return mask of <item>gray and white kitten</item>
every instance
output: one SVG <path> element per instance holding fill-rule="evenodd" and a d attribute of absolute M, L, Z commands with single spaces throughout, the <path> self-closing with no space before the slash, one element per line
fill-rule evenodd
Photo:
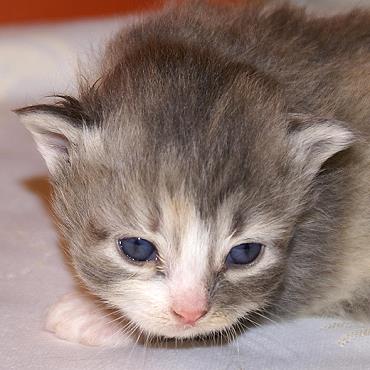
<path fill-rule="evenodd" d="M 345 314 L 366 318 L 370 316 L 370 152 L 368 135 L 370 131 L 370 12 L 361 11 L 325 19 L 308 16 L 303 9 L 268 2 L 254 1 L 239 7 L 220 7 L 199 3 L 172 7 L 118 34 L 107 47 L 95 79 L 81 83 L 78 97 L 64 96 L 54 103 L 26 107 L 17 111 L 32 134 L 49 168 L 54 191 L 54 207 L 77 274 L 92 293 L 128 320 L 128 332 L 136 328 L 150 336 L 189 338 L 234 329 L 253 316 L 293 317 L 310 314 Z M 104 310 L 83 294 L 75 293 L 64 298 L 50 310 L 47 327 L 61 337 L 89 344 L 104 344 L 122 342 L 124 327 L 114 326 Z"/>

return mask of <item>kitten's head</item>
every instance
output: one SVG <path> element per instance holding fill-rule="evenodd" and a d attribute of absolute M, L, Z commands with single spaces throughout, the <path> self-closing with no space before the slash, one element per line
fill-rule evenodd
<path fill-rule="evenodd" d="M 303 206 L 307 204 L 311 186 L 322 164 L 330 157 L 351 145 L 354 136 L 338 122 L 286 112 L 282 93 L 275 83 L 249 66 L 230 63 L 212 54 L 174 44 L 152 42 L 127 50 L 105 70 L 99 83 L 90 88 L 83 87 L 78 99 L 67 97 L 56 103 L 23 108 L 19 112 L 27 128 L 31 131 L 50 171 L 55 194 L 54 204 L 77 272 L 89 289 L 111 305 L 118 308 L 133 322 L 146 332 L 171 337 L 190 337 L 222 330 L 236 324 L 241 318 L 267 307 L 279 296 L 286 271 L 290 240 Z"/>

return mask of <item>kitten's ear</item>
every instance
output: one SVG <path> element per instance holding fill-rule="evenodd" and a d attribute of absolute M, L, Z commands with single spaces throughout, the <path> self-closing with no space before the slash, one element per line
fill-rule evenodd
<path fill-rule="evenodd" d="M 316 175 L 324 163 L 326 161 L 335 154 L 348 148 L 356 141 L 356 137 L 354 133 L 346 127 L 345 123 L 334 119 L 327 119 L 305 114 L 290 114 L 290 120 L 288 134 L 293 157 L 299 166 L 307 175 L 312 176 Z"/>
<path fill-rule="evenodd" d="M 81 133 L 81 122 L 82 116 L 77 114 L 76 111 L 68 110 L 67 104 L 64 100 L 62 103 L 57 103 L 53 105 L 41 105 L 31 106 L 15 110 L 24 126 L 30 131 L 37 145 L 38 149 L 43 157 L 51 174 L 55 174 L 58 169 L 69 163 L 71 149 L 78 143 Z"/>

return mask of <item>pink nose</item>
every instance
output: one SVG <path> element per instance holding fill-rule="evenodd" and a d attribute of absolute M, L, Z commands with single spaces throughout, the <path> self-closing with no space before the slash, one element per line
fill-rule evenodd
<path fill-rule="evenodd" d="M 203 309 L 188 309 L 177 307 L 172 307 L 172 311 L 173 313 L 176 317 L 182 324 L 193 325 L 202 317 L 207 313 L 207 310 Z"/>

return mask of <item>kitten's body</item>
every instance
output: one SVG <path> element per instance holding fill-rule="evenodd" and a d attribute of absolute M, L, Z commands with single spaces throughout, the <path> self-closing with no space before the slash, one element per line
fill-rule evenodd
<path fill-rule="evenodd" d="M 362 12 L 326 19 L 309 18 L 299 9 L 252 4 L 244 8 L 215 8 L 202 5 L 170 10 L 118 35 L 109 46 L 100 70 L 101 80 L 93 87 L 82 86 L 78 100 L 68 99 L 63 103 L 20 109 L 50 168 L 55 191 L 55 205 L 77 271 L 90 290 L 121 311 L 148 333 L 184 337 L 225 329 L 250 312 L 261 311 L 290 316 L 317 313 L 351 314 L 368 318 L 370 314 L 370 194 L 368 186 L 370 155 L 368 138 L 370 127 L 370 13 Z M 156 268 L 131 266 L 116 254 L 114 242 L 121 235 L 146 237 L 157 245 L 162 260 Z M 180 330 L 168 315 L 168 307 L 178 292 L 191 299 L 205 290 L 211 311 L 193 328 Z M 267 247 L 259 263 L 242 271 L 224 271 L 222 261 L 230 247 L 246 240 L 260 240 Z M 56 134 L 64 140 L 62 147 L 50 141 Z"/>

